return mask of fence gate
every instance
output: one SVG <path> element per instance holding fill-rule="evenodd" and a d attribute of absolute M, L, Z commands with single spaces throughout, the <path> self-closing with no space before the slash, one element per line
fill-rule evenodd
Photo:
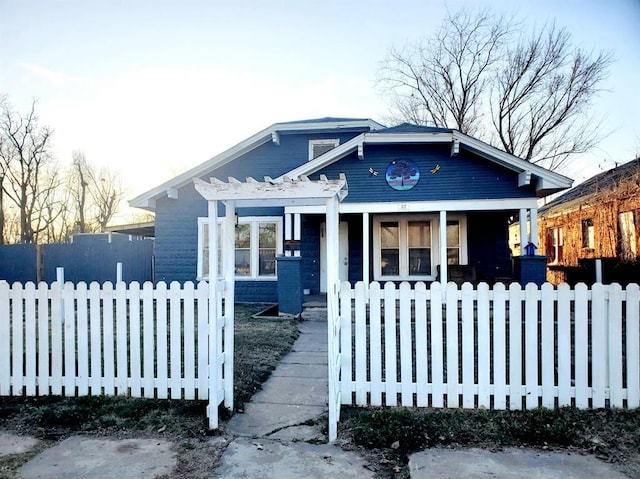
<path fill-rule="evenodd" d="M 211 329 L 220 322 L 224 325 L 224 340 L 225 348 L 223 357 L 217 358 L 215 345 L 223 338 L 216 338 L 216 331 L 210 330 L 211 337 L 217 339 L 210 342 L 210 356 L 217 359 L 209 364 L 211 380 L 216 384 L 223 383 L 222 391 L 216 402 L 211 397 L 208 410 L 210 427 L 215 429 L 218 425 L 217 406 L 223 401 L 226 408 L 233 409 L 233 317 L 235 265 L 235 228 L 236 208 L 249 207 L 324 206 L 326 213 L 326 234 L 327 280 L 328 325 L 329 441 L 336 440 L 341 400 L 339 388 L 340 358 L 339 345 L 338 291 L 339 283 L 338 265 L 339 235 L 339 203 L 347 194 L 347 184 L 344 174 L 338 180 L 329 180 L 322 174 L 319 181 L 311 181 L 303 175 L 297 181 L 284 177 L 281 181 L 265 177 L 264 183 L 248 177 L 245 184 L 232 177 L 226 183 L 213 177 L 209 183 L 194 178 L 195 188 L 208 202 L 209 248 L 209 277 L 217 278 L 221 276 L 224 282 L 224 307 L 220 298 L 220 293 L 215 281 L 209 281 L 210 293 L 209 324 Z M 224 205 L 224 215 L 221 222 L 221 238 L 222 264 L 218 266 L 218 235 L 219 201 Z M 219 362 L 224 363 L 223 378 L 219 377 L 220 369 L 215 365 Z"/>

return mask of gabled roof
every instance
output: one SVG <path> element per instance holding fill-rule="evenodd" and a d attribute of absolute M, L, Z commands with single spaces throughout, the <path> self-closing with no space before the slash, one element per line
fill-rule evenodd
<path fill-rule="evenodd" d="M 571 187 L 573 180 L 510 154 L 481 141 L 453 129 L 403 124 L 397 126 L 360 134 L 343 144 L 281 176 L 279 181 L 285 177 L 294 178 L 315 173 L 327 166 L 356 151 L 361 159 L 366 155 L 366 144 L 405 144 L 450 143 L 452 148 L 452 156 L 457 154 L 460 148 L 464 148 L 486 159 L 518 173 L 519 186 L 533 184 L 539 198 Z"/>
<path fill-rule="evenodd" d="M 571 209 L 587 202 L 595 197 L 600 193 L 604 191 L 613 189 L 618 187 L 622 181 L 630 179 L 637 175 L 636 178 L 640 180 L 640 157 L 622 165 L 596 175 L 587 180 L 561 195 L 538 210 L 540 214 L 549 214 L 557 211 Z M 640 193 L 640 184 L 638 184 L 638 189 Z"/>
<path fill-rule="evenodd" d="M 361 119 L 327 117 L 323 118 L 312 119 L 289 122 L 276 123 L 250 137 L 238 144 L 191 169 L 152 189 L 136 197 L 129 201 L 130 206 L 154 211 L 156 199 L 166 196 L 172 197 L 176 195 L 178 189 L 193 182 L 193 178 L 201 177 L 241 156 L 263 144 L 269 141 L 279 142 L 279 133 L 286 133 L 311 131 L 316 132 L 343 130 L 341 131 L 358 130 L 365 128 L 372 130 L 382 129 L 384 126 L 370 119 Z"/>

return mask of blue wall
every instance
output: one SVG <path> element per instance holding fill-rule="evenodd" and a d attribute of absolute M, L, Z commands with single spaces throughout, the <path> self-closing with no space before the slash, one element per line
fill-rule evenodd
<path fill-rule="evenodd" d="M 365 155 L 364 160 L 359 160 L 355 152 L 311 176 L 315 180 L 320 174 L 324 174 L 329 178 L 337 178 L 340 173 L 345 173 L 347 177 L 349 192 L 344 202 L 374 202 L 459 200 L 516 198 L 537 197 L 533 186 L 518 187 L 518 174 L 464 150 L 458 156 L 450 157 L 450 144 L 424 144 L 422 145 L 365 145 L 364 151 Z M 416 186 L 410 190 L 402 191 L 395 190 L 388 185 L 385 178 L 386 169 L 392 161 L 400 159 L 412 160 L 420 169 L 420 178 Z M 378 172 L 377 176 L 370 174 L 369 167 Z M 435 174 L 430 171 L 439 165 L 439 170 Z"/>

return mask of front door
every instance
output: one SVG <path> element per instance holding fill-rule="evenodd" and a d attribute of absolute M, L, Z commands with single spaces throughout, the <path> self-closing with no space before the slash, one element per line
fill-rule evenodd
<path fill-rule="evenodd" d="M 344 222 L 339 222 L 339 277 L 340 281 L 348 280 L 349 257 L 348 238 L 348 223 Z M 326 270 L 327 263 L 326 252 L 326 223 L 321 223 L 320 250 L 320 290 L 323 294 L 327 292 Z"/>

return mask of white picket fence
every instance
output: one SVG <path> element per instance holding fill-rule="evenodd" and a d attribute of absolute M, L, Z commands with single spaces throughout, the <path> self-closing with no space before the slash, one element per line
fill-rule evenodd
<path fill-rule="evenodd" d="M 209 399 L 214 406 L 217 423 L 217 406 L 225 397 L 224 373 L 224 317 L 216 320 L 214 327 L 209 328 L 209 286 L 206 282 L 181 284 L 174 282 L 167 288 L 166 283 L 118 283 L 114 286 L 109 282 L 103 284 L 67 283 L 61 287 L 59 283 L 23 284 L 0 281 L 0 396 L 41 396 L 126 395 L 138 398 Z M 222 311 L 222 294 L 217 294 L 218 311 Z M 210 370 L 209 357 L 217 370 Z M 221 281 L 216 287 L 221 291 L 225 286 Z M 212 350 L 208 339 L 213 336 Z"/>
<path fill-rule="evenodd" d="M 413 289 L 409 283 L 403 283 L 397 288 L 391 281 L 383 286 L 375 282 L 367 288 L 363 283 L 343 283 L 340 291 L 341 341 L 341 403 L 363 406 L 388 406 L 515 409 L 572 405 L 579 408 L 621 407 L 636 408 L 640 406 L 640 293 L 638 285 L 630 285 L 624 290 L 618 285 L 605 286 L 597 284 L 590 290 L 583 284 L 572 289 L 564 283 L 556 289 L 551 284 L 525 286 L 496 284 L 492 290 L 485 284 L 465 284 L 459 290 L 453 282 L 448 285 L 417 283 Z"/>

